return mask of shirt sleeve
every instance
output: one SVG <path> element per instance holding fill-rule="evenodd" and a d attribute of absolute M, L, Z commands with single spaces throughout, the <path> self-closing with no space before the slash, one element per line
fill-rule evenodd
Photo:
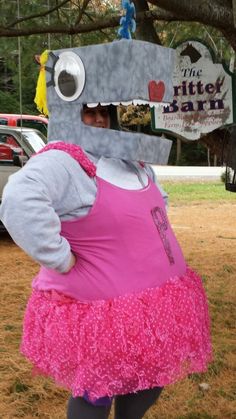
<path fill-rule="evenodd" d="M 64 199 L 70 184 L 70 176 L 66 169 L 58 162 L 49 158 L 45 155 L 39 155 L 31 158 L 27 164 L 15 174 L 11 175 L 3 193 L 2 202 L 0 209 L 0 217 L 3 223 L 16 244 L 20 247 L 37 262 L 49 268 L 55 269 L 61 272 L 65 272 L 69 264 L 71 252 L 69 243 L 65 238 L 60 235 L 61 227 L 60 217 L 56 211 L 57 203 Z"/>

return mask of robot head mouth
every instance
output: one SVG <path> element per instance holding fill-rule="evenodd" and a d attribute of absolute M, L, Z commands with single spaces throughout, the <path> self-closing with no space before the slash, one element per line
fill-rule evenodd
<path fill-rule="evenodd" d="M 138 117 L 140 121 L 144 118 L 144 114 L 149 114 L 152 106 L 156 107 L 162 105 L 159 103 L 152 104 L 150 101 L 140 100 L 134 100 L 132 101 L 106 102 L 86 103 L 82 104 L 82 109 L 81 116 L 82 122 L 86 125 L 91 125 L 97 128 L 105 128 L 122 131 L 126 131 L 130 129 L 126 126 L 127 118 L 128 117 L 123 115 L 129 115 L 128 120 L 130 119 L 130 115 L 134 114 L 134 120 Z M 147 121 L 149 117 L 145 116 L 145 120 Z M 107 118 L 109 115 L 109 123 Z"/>
<path fill-rule="evenodd" d="M 127 106 L 132 105 L 136 106 L 141 105 L 149 105 L 149 107 L 153 107 L 158 108 L 161 106 L 163 106 L 167 104 L 165 103 L 159 102 L 155 102 L 144 100 L 138 99 L 135 99 L 127 101 L 111 102 L 102 102 L 90 103 L 86 103 L 86 106 L 89 108 L 93 108 L 99 106 L 99 105 L 104 106 L 114 105 L 115 106 L 121 106 L 119 105 Z"/>

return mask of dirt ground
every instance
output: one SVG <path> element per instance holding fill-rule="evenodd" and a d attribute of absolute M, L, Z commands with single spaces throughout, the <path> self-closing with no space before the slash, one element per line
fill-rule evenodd
<path fill-rule="evenodd" d="M 202 275 L 209 302 L 212 325 L 212 339 L 214 351 L 214 360 L 206 374 L 198 375 L 192 375 L 183 381 L 165 389 L 160 399 L 146 415 L 144 419 L 183 419 L 236 418 L 236 390 L 235 375 L 236 359 L 235 330 L 236 228 L 236 202 L 205 202 L 188 205 L 179 204 L 169 208 L 169 216 L 173 227 L 185 254 L 188 263 Z M 1 262 L 0 279 L 0 315 L 1 321 L 0 344 L 0 419 L 24 418 L 57 419 L 65 419 L 65 406 L 68 395 L 66 391 L 57 387 L 48 379 L 37 377 L 32 377 L 30 365 L 19 353 L 22 319 L 26 303 L 30 290 L 31 279 L 38 270 L 38 266 L 15 245 L 5 233 L 0 238 L 0 258 Z M 210 387 L 204 392 L 200 387 L 200 383 L 207 383 Z"/>

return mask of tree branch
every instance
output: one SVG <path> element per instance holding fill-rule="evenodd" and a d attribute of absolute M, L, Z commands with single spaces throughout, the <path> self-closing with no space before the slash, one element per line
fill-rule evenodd
<path fill-rule="evenodd" d="M 206 0 L 193 1 L 185 0 L 147 0 L 152 4 L 158 6 L 165 10 L 173 13 L 181 20 L 197 21 L 208 25 L 216 27 L 220 29 L 229 27 L 233 29 L 234 28 L 232 7 L 231 9 L 226 1 L 224 7 L 220 1 Z"/>
<path fill-rule="evenodd" d="M 73 26 L 59 25 L 46 25 L 43 27 L 39 27 L 35 25 L 30 28 L 14 28 L 9 29 L 6 27 L 0 27 L 0 37 L 9 37 L 26 36 L 35 34 L 56 33 L 63 33 L 72 35 L 82 33 L 87 33 L 103 29 L 118 27 L 120 19 L 120 14 L 119 16 L 115 16 L 105 19 L 100 19 L 90 23 L 82 24 L 78 25 L 77 27 Z M 136 18 L 137 22 L 141 22 L 147 19 L 154 20 L 164 20 L 173 21 L 178 20 L 175 16 L 168 12 L 164 11 L 160 9 L 154 11 L 144 12 L 138 13 Z"/>
<path fill-rule="evenodd" d="M 44 17 L 59 9 L 65 4 L 69 2 L 71 0 L 64 0 L 56 6 L 50 9 L 49 9 L 45 12 L 40 13 L 31 15 L 24 17 L 18 19 L 12 22 L 4 28 L 9 29 L 15 26 L 20 23 L 30 20 L 31 20 L 35 18 Z"/>
<path fill-rule="evenodd" d="M 105 29 L 99 29 L 99 32 L 105 37 L 108 42 L 112 42 L 114 39 L 115 38 L 110 36 L 112 35 L 109 36 L 104 30 Z M 92 22 L 94 22 L 94 20 L 85 10 L 84 15 Z"/>
<path fill-rule="evenodd" d="M 148 25 L 148 21 L 150 22 L 156 20 L 169 22 L 174 21 L 180 21 L 197 22 L 214 27 L 221 31 L 236 52 L 236 28 L 234 27 L 233 12 L 228 6 L 228 0 L 225 7 L 221 6 L 222 0 L 206 0 L 200 0 L 197 2 L 189 2 L 189 0 L 158 0 L 149 0 L 149 3 L 161 5 L 162 8 L 158 7 L 148 11 L 137 13 L 136 21 L 143 24 L 143 26 Z M 7 26 L 0 27 L 0 37 L 16 37 L 27 36 L 35 34 L 66 34 L 73 35 L 98 31 L 119 26 L 120 15 L 116 15 L 109 18 L 104 18 L 97 16 L 96 20 L 85 24 L 73 25 L 59 24 L 40 26 L 33 25 L 27 28 L 15 28 Z M 58 10 L 61 6 L 70 0 L 64 0 L 51 10 Z M 47 15 L 49 11 L 36 15 L 40 17 Z M 21 22 L 31 19 L 29 17 L 22 18 Z M 84 6 L 88 1 L 84 0 Z"/>
<path fill-rule="evenodd" d="M 80 11 L 77 19 L 75 23 L 75 27 L 77 27 L 79 24 L 83 16 L 83 14 L 87 7 L 90 1 L 91 0 L 84 0 L 82 7 Z"/>

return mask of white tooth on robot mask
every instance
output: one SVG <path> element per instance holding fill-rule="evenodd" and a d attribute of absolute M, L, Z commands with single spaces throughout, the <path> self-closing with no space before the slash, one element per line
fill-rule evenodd
<path fill-rule="evenodd" d="M 87 103 L 87 105 L 89 108 L 93 108 L 98 106 L 98 102 L 96 103 Z"/>

